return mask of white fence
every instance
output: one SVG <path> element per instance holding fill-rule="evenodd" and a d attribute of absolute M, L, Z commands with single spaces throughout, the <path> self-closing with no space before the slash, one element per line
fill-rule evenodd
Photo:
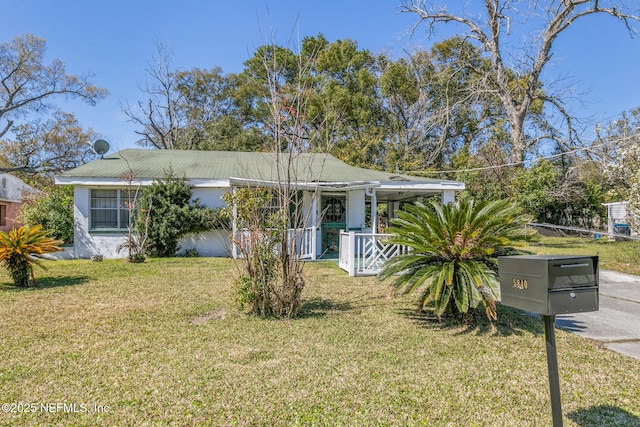
<path fill-rule="evenodd" d="M 340 235 L 339 250 L 339 266 L 352 276 L 365 275 L 376 275 L 387 260 L 397 255 L 409 253 L 409 248 L 401 245 L 389 243 L 390 234 L 379 234 L 348 232 L 343 231 Z M 317 245 L 317 231 L 314 226 L 302 229 L 288 229 L 288 242 L 303 259 L 316 260 L 318 255 L 316 251 Z M 235 258 L 239 257 L 251 247 L 253 239 L 258 239 L 262 237 L 260 233 L 247 230 L 239 230 L 235 233 L 233 254 Z"/>
<path fill-rule="evenodd" d="M 380 270 L 385 261 L 397 255 L 409 253 L 409 248 L 402 245 L 389 243 L 387 240 L 392 235 L 388 234 L 379 234 L 348 232 L 341 232 L 340 239 L 339 266 L 348 272 L 350 276 L 365 275 L 376 275 Z"/>
<path fill-rule="evenodd" d="M 288 240 L 294 244 L 296 253 L 300 254 L 301 259 L 310 259 L 315 260 L 317 256 L 316 253 L 316 236 L 315 227 L 309 227 L 301 229 L 288 229 Z"/>
<path fill-rule="evenodd" d="M 301 259 L 316 259 L 316 238 L 315 227 L 309 227 L 298 229 L 288 229 L 287 234 L 288 240 L 290 245 L 294 245 L 293 247 L 296 253 L 300 254 Z M 248 252 L 254 241 L 263 237 L 259 231 L 252 231 L 244 229 L 236 231 L 233 240 L 233 258 L 241 257 L 243 252 Z"/>

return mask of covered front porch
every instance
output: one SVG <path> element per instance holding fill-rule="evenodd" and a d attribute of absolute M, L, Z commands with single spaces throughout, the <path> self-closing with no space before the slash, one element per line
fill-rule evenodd
<path fill-rule="evenodd" d="M 441 181 L 417 182 L 402 181 L 381 183 L 369 182 L 361 182 L 321 184 L 306 187 L 301 191 L 304 222 L 299 228 L 289 230 L 289 240 L 301 258 L 306 260 L 337 259 L 340 267 L 352 276 L 377 274 L 386 260 L 398 254 L 407 253 L 408 248 L 388 243 L 390 235 L 385 233 L 390 219 L 396 217 L 396 213 L 404 204 L 432 197 L 439 197 L 442 203 L 450 203 L 454 201 L 456 191 L 464 190 L 464 184 L 451 181 Z M 234 220 L 233 256 L 237 258 L 240 254 L 239 247 L 247 239 L 252 238 L 247 230 L 236 229 Z"/>
<path fill-rule="evenodd" d="M 391 237 L 391 234 L 370 233 L 358 233 L 351 231 L 349 232 L 341 232 L 340 241 L 339 267 L 348 272 L 349 276 L 356 276 L 377 275 L 386 261 L 395 256 L 408 253 L 410 249 L 405 246 L 391 243 L 387 240 Z"/>

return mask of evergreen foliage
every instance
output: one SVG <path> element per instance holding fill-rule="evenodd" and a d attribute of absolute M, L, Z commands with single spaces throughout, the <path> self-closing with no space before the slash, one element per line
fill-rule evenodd
<path fill-rule="evenodd" d="M 44 230 L 38 225 L 33 227 L 24 227 L 12 228 L 8 233 L 0 232 L 0 261 L 9 272 L 16 286 L 25 287 L 30 285 L 29 279 L 31 279 L 31 284 L 35 285 L 35 279 L 32 266 L 37 265 L 44 269 L 44 265 L 35 256 L 63 250 L 59 247 L 60 241 L 50 238 Z"/>
<path fill-rule="evenodd" d="M 379 275 L 383 280 L 397 274 L 393 285 L 402 292 L 407 293 L 420 290 L 419 304 L 422 309 L 430 302 L 434 302 L 434 314 L 441 315 L 446 311 L 454 313 L 467 313 L 482 303 L 489 318 L 496 319 L 496 302 L 499 292 L 497 276 L 497 256 L 515 253 L 513 246 L 523 240 L 531 238 L 533 231 L 523 227 L 531 218 L 521 214 L 517 206 L 507 201 L 502 201 L 475 203 L 472 199 L 460 198 L 453 204 L 443 206 L 433 200 L 428 206 L 420 203 L 405 206 L 404 210 L 398 212 L 398 218 L 390 220 L 393 225 L 389 230 L 393 235 L 391 242 L 407 246 L 411 249 L 410 253 L 394 257 L 387 261 Z"/>
<path fill-rule="evenodd" d="M 140 228 L 148 227 L 147 246 L 150 255 L 156 257 L 165 257 L 174 256 L 179 249 L 178 239 L 190 233 L 198 233 L 228 226 L 228 220 L 221 210 L 215 210 L 202 204 L 199 199 L 191 200 L 192 192 L 189 183 L 185 178 L 177 178 L 170 167 L 165 173 L 164 178 L 143 189 L 143 193 L 138 202 L 138 214 L 136 220 L 136 226 Z M 146 212 L 150 213 L 147 220 Z M 140 212 L 146 213 L 142 216 Z"/>
<path fill-rule="evenodd" d="M 603 174 L 594 174 L 587 169 L 588 163 L 577 166 L 573 164 L 565 165 L 559 162 L 555 163 L 549 160 L 540 160 L 526 169 L 522 168 L 517 170 L 510 186 L 512 193 L 512 200 L 518 204 L 538 222 L 585 228 L 589 229 L 596 227 L 598 218 L 606 218 L 606 209 L 602 204 L 605 200 L 603 189 L 605 185 Z"/>
<path fill-rule="evenodd" d="M 165 148 L 253 151 L 305 151 L 327 152 L 354 166 L 463 181 L 474 199 L 486 201 L 511 198 L 527 210 L 537 221 L 588 228 L 597 227 L 604 222 L 602 203 L 607 201 L 602 175 L 593 179 L 593 161 L 578 147 L 590 145 L 579 139 L 578 121 L 571 118 L 563 107 L 563 96 L 540 78 L 539 69 L 513 67 L 499 61 L 500 73 L 491 55 L 508 48 L 503 38 L 489 37 L 481 44 L 476 38 L 461 34 L 445 39 L 398 59 L 372 53 L 349 39 L 331 41 L 321 34 L 302 38 L 298 51 L 274 44 L 259 45 L 240 73 L 225 73 L 219 68 L 172 71 L 170 62 L 164 63 L 168 74 L 150 76 L 150 82 L 162 82 L 165 89 L 145 93 L 151 111 L 131 111 L 146 138 L 143 145 Z M 563 8 L 562 19 L 587 6 L 568 2 Z M 549 164 L 536 160 L 550 151 L 559 156 Z M 286 141 L 281 140 L 285 135 L 301 139 L 296 150 Z M 420 13 L 415 2 L 408 2 L 406 12 Z M 504 10 L 516 18 L 519 13 L 506 2 Z M 558 35 L 553 28 L 542 28 L 553 40 Z M 285 132 L 278 128 L 287 121 L 296 125 Z M 565 119 L 566 129 L 558 126 L 557 113 Z M 548 58 L 542 56 L 543 61 L 534 66 L 544 68 Z M 491 51 L 485 43 L 495 43 L 497 50 Z M 606 10 L 595 8 L 592 13 L 607 14 Z M 496 22 L 508 18 L 496 14 Z M 277 93 L 270 92 L 270 86 L 277 86 Z"/>
<path fill-rule="evenodd" d="M 42 229 L 52 238 L 67 244 L 73 243 L 74 231 L 74 213 L 73 186 L 69 185 L 51 187 L 48 192 L 39 194 L 25 204 L 22 208 L 19 217 L 22 223 L 29 227 L 34 227 L 41 224 Z"/>

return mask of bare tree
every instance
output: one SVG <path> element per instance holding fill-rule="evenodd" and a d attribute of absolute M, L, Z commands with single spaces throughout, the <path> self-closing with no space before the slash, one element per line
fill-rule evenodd
<path fill-rule="evenodd" d="M 46 40 L 30 34 L 14 37 L 10 42 L 0 43 L 0 137 L 4 136 L 13 126 L 16 118 L 25 116 L 30 113 L 41 113 L 47 111 L 51 106 L 48 102 L 57 95 L 63 95 L 81 99 L 89 104 L 93 105 L 108 94 L 107 89 L 96 87 L 89 82 L 91 75 L 81 75 L 67 74 L 64 63 L 56 58 L 49 64 L 44 64 L 44 56 L 46 49 Z"/>
<path fill-rule="evenodd" d="M 427 0 L 408 0 L 400 6 L 400 12 L 416 14 L 419 18 L 413 31 L 423 23 L 427 23 L 430 35 L 439 24 L 457 23 L 466 29 L 466 37 L 478 43 L 488 54 L 493 65 L 487 90 L 494 91 L 503 105 L 509 124 L 511 148 L 510 161 L 514 164 L 523 160 L 528 149 L 544 138 L 550 138 L 561 144 L 565 143 L 551 127 L 547 133 L 531 138 L 526 135 L 528 114 L 535 104 L 541 102 L 554 108 L 565 121 L 569 138 L 577 138 L 578 133 L 574 126 L 574 119 L 565 108 L 562 100 L 559 96 L 541 91 L 541 75 L 552 56 L 552 47 L 557 38 L 575 22 L 591 15 L 608 15 L 618 19 L 626 26 L 631 34 L 635 34 L 634 24 L 640 19 L 636 12 L 632 12 L 631 2 L 616 0 L 540 0 L 525 2 L 510 0 L 485 0 L 482 14 L 476 17 L 470 12 L 453 12 L 450 3 Z M 507 64 L 507 54 L 513 53 L 512 23 L 519 18 L 532 18 L 541 24 L 539 31 L 532 34 L 534 39 L 522 48 L 522 56 L 513 64 Z"/>
<path fill-rule="evenodd" d="M 96 158 L 96 154 L 92 147 L 92 142 L 97 138 L 97 134 L 91 129 L 83 129 L 73 114 L 67 113 L 57 110 L 48 120 L 37 120 L 13 127 L 14 140 L 0 140 L 0 172 L 15 172 L 22 177 L 38 175 L 46 180 L 51 180 L 53 174 L 77 167 Z"/>
<path fill-rule="evenodd" d="M 127 187 L 124 204 L 124 206 L 127 210 L 127 235 L 124 242 L 118 245 L 116 249 L 119 254 L 122 250 L 127 250 L 127 261 L 136 263 L 145 261 L 147 246 L 147 241 L 149 233 L 149 225 L 152 207 L 151 202 L 143 212 L 138 212 L 138 201 L 142 187 L 142 182 L 140 179 L 136 184 L 134 181 L 136 177 L 126 159 L 130 171 L 120 176 L 121 180 L 126 181 Z"/>
<path fill-rule="evenodd" d="M 172 52 L 164 45 L 157 42 L 157 51 L 145 68 L 146 79 L 139 89 L 147 96 L 147 100 L 137 101 L 136 108 L 132 108 L 126 100 L 122 106 L 122 110 L 132 123 L 139 125 L 141 130 L 134 131 L 143 138 L 137 143 L 142 146 L 149 146 L 161 149 L 175 149 L 178 142 L 179 135 L 182 125 L 179 113 L 179 106 L 181 102 L 181 93 L 177 90 L 178 82 L 178 70 L 172 70 L 171 58 Z"/>
<path fill-rule="evenodd" d="M 321 131 L 309 124 L 310 79 L 306 78 L 317 54 L 317 50 L 305 55 L 294 55 L 289 51 L 272 44 L 260 47 L 254 59 L 260 66 L 260 82 L 265 90 L 264 94 L 268 115 L 266 125 L 272 137 L 275 171 L 274 182 L 255 184 L 251 187 L 239 189 L 224 198 L 234 209 L 236 225 L 244 229 L 234 237 L 234 244 L 240 249 L 242 256 L 242 269 L 238 280 L 240 296 L 255 314 L 291 318 L 297 315 L 301 302 L 301 294 L 305 284 L 301 249 L 306 235 L 305 227 L 313 213 L 303 205 L 302 184 L 312 182 L 310 162 L 315 158 L 305 155 L 311 148 L 310 141 L 321 137 Z M 309 191 L 308 183 L 304 190 Z"/>

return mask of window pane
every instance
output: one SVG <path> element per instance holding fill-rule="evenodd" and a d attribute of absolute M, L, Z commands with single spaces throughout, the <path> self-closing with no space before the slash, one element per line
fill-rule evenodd
<path fill-rule="evenodd" d="M 128 209 L 121 209 L 120 212 L 120 228 L 124 228 L 125 230 L 128 226 L 129 218 L 129 213 Z"/>
<path fill-rule="evenodd" d="M 91 192 L 91 200 L 90 227 L 93 229 L 108 229 L 117 228 L 118 225 L 117 218 L 118 213 L 117 190 L 93 189 Z"/>
<path fill-rule="evenodd" d="M 120 208 L 124 209 L 128 209 L 129 205 L 130 204 L 134 204 L 135 202 L 135 195 L 136 197 L 135 191 L 121 190 L 120 191 Z"/>
<path fill-rule="evenodd" d="M 91 190 L 91 208 L 105 209 L 106 208 L 117 208 L 117 190 Z"/>
<path fill-rule="evenodd" d="M 91 214 L 91 227 L 95 229 L 102 228 L 117 228 L 117 210 L 104 210 L 92 209 Z"/>

